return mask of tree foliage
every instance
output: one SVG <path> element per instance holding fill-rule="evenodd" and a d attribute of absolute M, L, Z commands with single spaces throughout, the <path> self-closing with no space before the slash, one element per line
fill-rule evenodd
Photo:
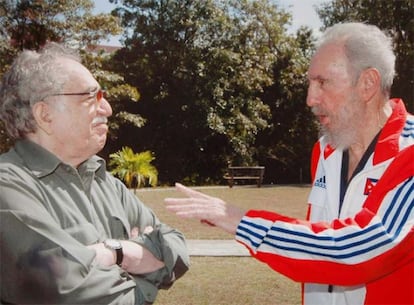
<path fill-rule="evenodd" d="M 317 11 L 325 27 L 327 27 L 339 22 L 350 21 L 361 21 L 376 25 L 390 34 L 394 41 L 394 48 L 397 56 L 396 63 L 396 69 L 397 73 L 392 90 L 392 96 L 403 98 L 409 110 L 414 113 L 414 13 L 414 2 L 410 0 L 387 1 L 367 0 L 335 0 L 321 5 Z"/>
<path fill-rule="evenodd" d="M 117 150 L 121 161 L 122 148 L 127 146 L 136 151 L 155 151 L 158 159 L 150 160 L 159 171 L 160 182 L 170 184 L 176 181 L 197 184 L 222 182 L 222 176 L 228 164 L 239 165 L 266 165 L 265 183 L 309 182 L 309 158 L 312 145 L 317 136 L 317 128 L 313 116 L 305 105 L 307 85 L 306 73 L 313 47 L 314 35 L 309 28 L 301 28 L 294 34 L 286 33 L 291 16 L 277 6 L 272 0 L 108 0 L 118 6 L 111 14 L 92 15 L 93 2 L 89 0 L 58 1 L 44 0 L 7 1 L 0 3 L 0 75 L 4 72 L 18 51 L 24 48 L 37 49 L 47 41 L 60 41 L 80 49 L 84 63 L 107 91 L 114 115 L 110 118 L 111 135 L 102 155 L 115 157 L 112 152 Z M 397 52 L 397 74 L 392 95 L 403 97 L 409 108 L 413 109 L 413 32 L 412 1 L 335 0 L 319 6 L 319 14 L 325 26 L 344 20 L 360 20 L 370 22 L 390 31 L 394 38 Z M 89 47 L 108 35 L 119 33 L 121 26 L 125 29 L 123 39 L 125 45 L 113 55 L 92 51 Z M 0 152 L 11 144 L 0 125 Z M 132 150 L 124 155 L 134 154 Z"/>
<path fill-rule="evenodd" d="M 110 34 L 115 35 L 121 32 L 117 18 L 109 14 L 92 15 L 93 4 L 92 0 L 73 0 L 69 1 L 59 0 L 22 0 L 18 1 L 12 0 L 4 0 L 0 6 L 1 37 L 11 43 L 13 47 L 19 50 L 28 49 L 38 49 L 47 41 L 68 42 L 78 47 L 83 46 L 94 45 L 101 39 L 106 37 Z"/>
<path fill-rule="evenodd" d="M 314 116 L 306 105 L 307 87 L 307 71 L 310 57 L 313 51 L 314 38 L 310 29 L 303 27 L 290 39 L 289 48 L 275 62 L 273 66 L 273 75 L 274 83 L 265 89 L 262 99 L 271 109 L 271 126 L 259 134 L 257 141 L 259 152 L 258 157 L 262 165 L 266 165 L 266 183 L 275 183 L 310 182 L 310 175 L 309 160 L 312 148 L 318 133 L 318 128 Z"/>
<path fill-rule="evenodd" d="M 131 112 L 142 114 L 148 121 L 145 127 L 135 131 L 124 129 L 118 145 L 133 145 L 142 150 L 149 149 L 158 153 L 157 163 L 166 182 L 172 182 L 177 179 L 192 183 L 218 182 L 228 162 L 236 164 L 256 164 L 260 159 L 257 140 L 259 135 L 272 126 L 272 113 L 277 96 L 270 96 L 268 88 L 275 83 L 275 66 L 288 57 L 299 62 L 306 63 L 297 53 L 292 52 L 291 48 L 296 46 L 286 32 L 289 15 L 267 0 L 253 1 L 228 1 L 208 0 L 204 1 L 127 0 L 114 2 L 123 4 L 116 11 L 126 29 L 125 46 L 114 58 L 114 69 L 124 76 L 126 80 L 140 89 L 142 100 Z M 290 92 L 286 94 L 279 94 L 280 99 L 290 97 L 282 102 L 287 108 L 294 95 Z M 288 83 L 296 70 L 283 76 L 283 80 Z M 294 126 L 284 120 L 282 121 L 294 129 L 300 126 Z M 306 87 L 302 76 L 299 86 Z M 291 115 L 297 117 L 303 110 Z M 267 102 L 262 98 L 267 93 Z M 295 125 L 300 120 L 294 119 Z M 304 75 L 302 67 L 300 73 Z"/>

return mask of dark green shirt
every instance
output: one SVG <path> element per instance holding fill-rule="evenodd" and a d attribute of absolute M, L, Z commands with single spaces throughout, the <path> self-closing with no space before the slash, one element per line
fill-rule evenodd
<path fill-rule="evenodd" d="M 95 156 L 84 162 L 76 169 L 69 165 L 63 163 L 55 156 L 46 150 L 30 141 L 26 140 L 17 142 L 14 148 L 7 153 L 0 156 L 0 243 L 1 271 L 0 275 L 2 303 L 30 304 L 141 304 L 154 301 L 159 288 L 168 288 L 174 281 L 188 270 L 189 258 L 183 235 L 178 231 L 160 222 L 153 212 L 147 207 L 117 179 L 106 171 L 104 160 Z M 101 242 L 108 238 L 128 239 L 132 227 L 138 227 L 141 232 L 148 226 L 154 227 L 154 232 L 138 236 L 134 241 L 144 246 L 165 263 L 165 268 L 142 276 L 132 276 L 116 265 L 109 267 L 100 266 L 94 260 L 95 252 L 85 246 Z"/>

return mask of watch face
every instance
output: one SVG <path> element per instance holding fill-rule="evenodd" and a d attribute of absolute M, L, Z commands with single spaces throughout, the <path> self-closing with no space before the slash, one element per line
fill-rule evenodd
<path fill-rule="evenodd" d="M 104 242 L 106 246 L 111 248 L 112 249 L 121 249 L 122 247 L 120 241 L 113 239 L 106 239 L 108 240 L 104 240 L 106 241 Z"/>

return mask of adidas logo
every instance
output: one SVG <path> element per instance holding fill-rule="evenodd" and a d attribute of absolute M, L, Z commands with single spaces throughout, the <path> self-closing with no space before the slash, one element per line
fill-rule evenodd
<path fill-rule="evenodd" d="M 326 188 L 326 178 L 324 175 L 323 177 L 316 179 L 314 185 L 315 186 L 323 188 Z"/>

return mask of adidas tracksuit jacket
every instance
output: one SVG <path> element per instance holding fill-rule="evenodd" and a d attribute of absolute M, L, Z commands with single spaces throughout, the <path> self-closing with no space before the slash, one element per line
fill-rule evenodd
<path fill-rule="evenodd" d="M 414 116 L 407 113 L 402 100 L 393 98 L 393 112 L 380 134 L 374 152 L 369 158 L 362 170 L 350 181 L 343 200 L 341 211 L 338 218 L 342 151 L 330 149 L 322 137 L 313 150 L 312 161 L 313 186 L 309 196 L 309 221 L 303 221 L 271 212 L 251 210 L 244 216 L 237 229 L 236 239 L 247 247 L 254 257 L 264 262 L 277 271 L 295 280 L 303 283 L 303 304 L 311 305 L 414 304 L 414 120 Z"/>

